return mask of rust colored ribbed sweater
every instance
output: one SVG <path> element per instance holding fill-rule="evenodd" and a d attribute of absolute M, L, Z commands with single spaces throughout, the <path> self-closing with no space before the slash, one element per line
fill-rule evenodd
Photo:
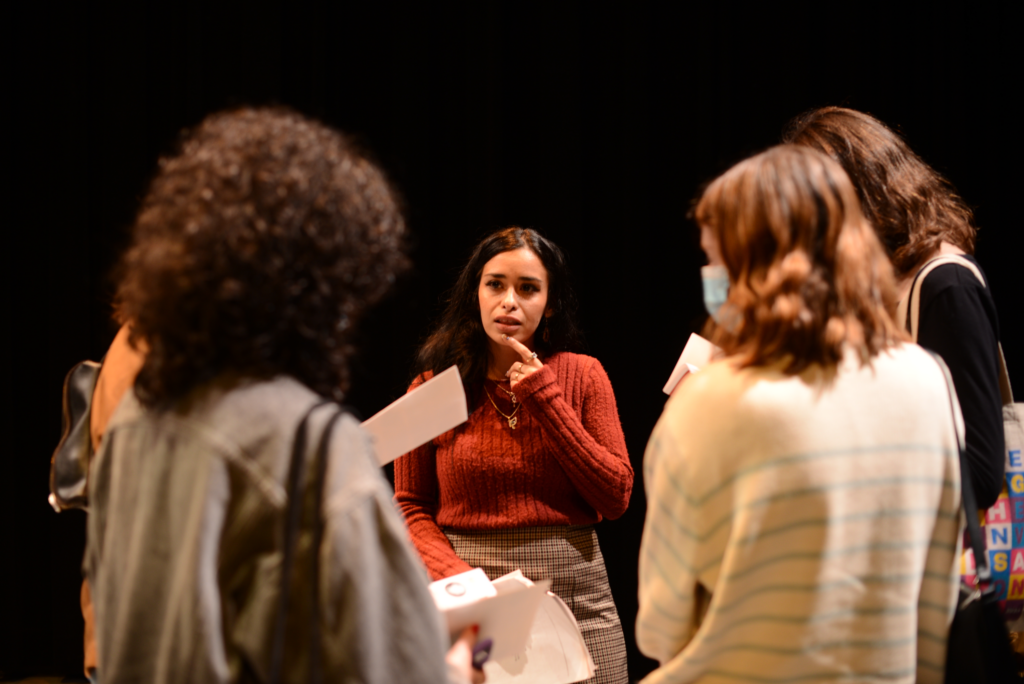
<path fill-rule="evenodd" d="M 602 365 L 592 357 L 562 352 L 544 360 L 544 368 L 523 380 L 514 389 L 521 406 L 515 431 L 483 395 L 466 423 L 395 461 L 396 500 L 405 516 L 413 540 L 434 580 L 471 569 L 455 553 L 441 529 L 488 530 L 517 527 L 593 524 L 604 518 L 615 519 L 626 510 L 632 489 L 633 475 L 611 385 Z M 485 386 L 505 415 L 513 408 L 507 397 L 488 382 Z"/>

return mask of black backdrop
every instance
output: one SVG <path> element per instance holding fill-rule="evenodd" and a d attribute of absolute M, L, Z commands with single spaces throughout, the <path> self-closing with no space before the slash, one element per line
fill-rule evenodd
<path fill-rule="evenodd" d="M 158 155 L 171 150 L 178 131 L 222 106 L 284 103 L 358 136 L 377 156 L 405 197 L 414 240 L 415 270 L 365 324 L 351 403 L 368 416 L 404 392 L 411 357 L 469 248 L 486 230 L 512 223 L 540 228 L 570 256 L 590 353 L 602 360 L 613 382 L 637 480 L 630 509 L 620 520 L 600 524 L 599 532 L 630 649 L 630 670 L 637 678 L 653 667 L 633 647 L 637 554 L 645 507 L 640 465 L 645 443 L 664 402 L 660 389 L 686 337 L 703 323 L 696 232 L 684 216 L 698 186 L 742 157 L 775 143 L 788 118 L 816 105 L 843 104 L 870 112 L 902 130 L 916 151 L 951 178 L 975 209 L 981 229 L 977 254 L 989 275 L 1002 318 L 1002 336 L 1016 385 L 1024 388 L 1017 264 L 1018 222 L 1010 198 L 1018 196 L 1020 140 L 1009 99 L 1020 87 L 1019 55 L 1011 49 L 1011 10 L 984 11 L 979 3 L 932 3 L 928 13 L 897 15 L 891 9 L 845 17 L 808 14 L 793 7 L 751 9 L 712 3 L 670 9 L 638 2 L 607 7 L 578 2 L 397 5 L 389 2 L 216 5 L 188 0 L 118 8 L 88 2 L 6 12 L 5 32 L 4 255 L 7 356 L 14 380 L 6 388 L 4 417 L 10 445 L 0 458 L 0 672 L 79 673 L 82 625 L 77 609 L 85 515 L 75 512 L 55 515 L 46 504 L 48 457 L 60 434 L 60 390 L 64 373 L 79 359 L 101 357 L 112 336 L 109 272 Z"/>

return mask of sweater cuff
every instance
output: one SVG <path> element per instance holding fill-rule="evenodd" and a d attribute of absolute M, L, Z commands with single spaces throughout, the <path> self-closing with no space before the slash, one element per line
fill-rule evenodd
<path fill-rule="evenodd" d="M 519 400 L 523 400 L 531 396 L 542 392 L 553 385 L 557 391 L 558 389 L 556 376 L 553 369 L 546 364 L 542 369 L 529 375 L 515 386 L 514 393 Z"/>
<path fill-rule="evenodd" d="M 432 580 L 436 581 L 472 570 L 474 567 L 464 561 L 460 558 L 452 550 L 450 558 L 438 559 L 433 567 L 428 568 Z"/>

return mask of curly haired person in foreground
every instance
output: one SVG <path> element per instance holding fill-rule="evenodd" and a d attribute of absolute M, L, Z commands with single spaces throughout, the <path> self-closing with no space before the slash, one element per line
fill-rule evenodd
<path fill-rule="evenodd" d="M 316 438 L 299 451 L 306 475 L 296 490 L 303 497 L 291 581 L 282 600 L 280 579 L 289 566 L 283 544 L 291 452 L 301 420 L 309 414 L 309 435 L 322 435 L 336 411 L 323 404 L 322 396 L 341 397 L 346 384 L 350 334 L 364 311 L 387 290 L 405 264 L 402 247 L 406 227 L 396 199 L 381 171 L 341 134 L 289 111 L 242 109 L 210 116 L 184 139 L 176 156 L 162 160 L 134 225 L 132 245 L 122 260 L 116 304 L 145 356 L 133 386 L 110 419 L 90 475 L 87 568 L 94 603 L 100 682 L 202 682 L 299 681 L 426 682 L 469 680 L 469 634 L 453 649 L 446 669 L 447 636 L 427 589 L 427 578 L 374 457 L 370 439 L 352 416 L 342 413 L 331 432 L 323 471 L 313 470 Z M 275 620 L 286 615 L 283 643 L 275 652 Z"/>

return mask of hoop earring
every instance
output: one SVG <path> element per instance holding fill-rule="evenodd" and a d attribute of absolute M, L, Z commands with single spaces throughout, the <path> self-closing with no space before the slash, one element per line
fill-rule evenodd
<path fill-rule="evenodd" d="M 542 335 L 542 340 L 546 343 L 550 343 L 550 326 L 546 324 L 545 325 Z"/>

